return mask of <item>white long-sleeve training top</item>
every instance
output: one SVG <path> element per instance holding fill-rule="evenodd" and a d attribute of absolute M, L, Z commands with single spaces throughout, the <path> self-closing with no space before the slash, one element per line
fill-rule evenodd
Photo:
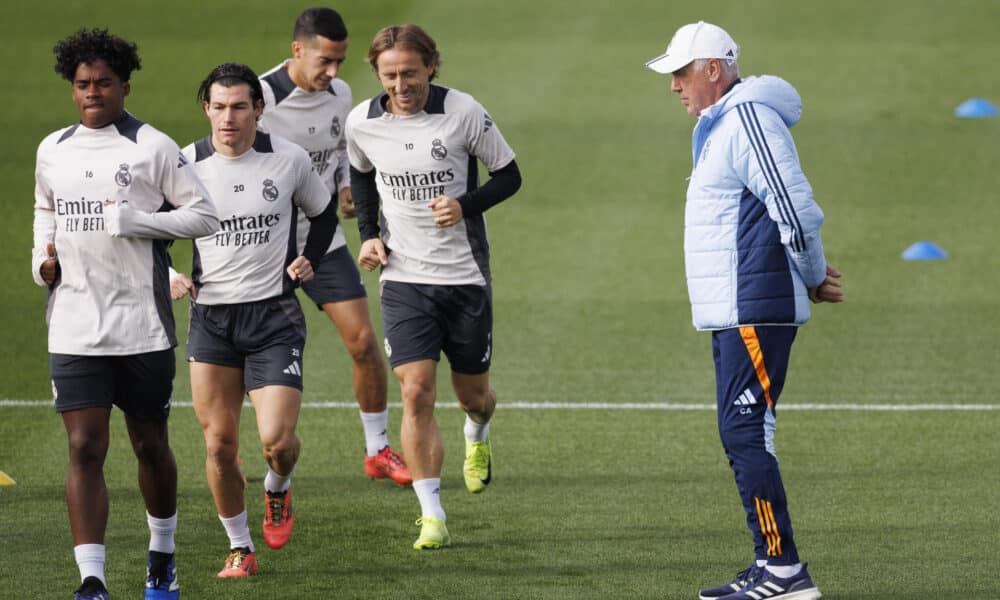
<path fill-rule="evenodd" d="M 47 245 L 54 242 L 62 278 L 51 288 L 47 306 L 49 352 L 80 355 L 129 355 L 163 350 L 176 345 L 169 288 L 167 247 L 171 239 L 200 237 L 218 230 L 219 223 L 214 204 L 171 138 L 125 112 L 120 120 L 97 130 L 78 124 L 52 133 L 40 143 L 37 154 L 32 271 L 35 282 L 44 287 L 39 268 L 47 258 Z"/>

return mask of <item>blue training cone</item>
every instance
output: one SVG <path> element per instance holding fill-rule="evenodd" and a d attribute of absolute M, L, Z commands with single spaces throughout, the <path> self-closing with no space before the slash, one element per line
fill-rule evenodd
<path fill-rule="evenodd" d="M 995 105 L 982 98 L 972 98 L 957 106 L 954 112 L 956 117 L 961 118 L 987 118 L 996 117 L 1000 112 Z"/>
<path fill-rule="evenodd" d="M 930 241 L 918 241 L 902 252 L 902 258 L 909 261 L 920 260 L 942 260 L 948 257 L 948 253 Z"/>

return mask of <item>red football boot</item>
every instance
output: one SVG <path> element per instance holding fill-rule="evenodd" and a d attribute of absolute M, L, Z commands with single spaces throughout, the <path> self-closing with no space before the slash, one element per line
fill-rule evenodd
<path fill-rule="evenodd" d="M 256 573 L 258 568 L 257 561 L 254 553 L 247 548 L 232 549 L 229 555 L 222 570 L 217 575 L 218 578 L 226 578 L 247 577 Z"/>
<path fill-rule="evenodd" d="M 412 484 L 412 478 L 408 468 L 405 463 L 403 457 L 396 453 L 388 445 L 376 455 L 371 457 L 365 456 L 365 470 L 367 475 L 373 479 L 384 478 L 390 478 L 399 485 L 403 486 Z"/>
<path fill-rule="evenodd" d="M 263 522 L 263 536 L 268 547 L 275 550 L 283 547 L 288 541 L 291 535 L 294 521 L 290 489 L 282 493 L 274 493 L 265 491 L 265 516 Z"/>

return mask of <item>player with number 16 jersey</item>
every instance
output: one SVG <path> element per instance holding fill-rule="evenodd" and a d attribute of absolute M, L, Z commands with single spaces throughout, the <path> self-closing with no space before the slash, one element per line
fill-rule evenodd
<path fill-rule="evenodd" d="M 125 101 L 132 88 L 131 75 L 142 67 L 136 44 L 104 29 L 81 29 L 55 44 L 56 70 L 69 84 L 80 122 L 48 135 L 37 150 L 32 270 L 35 283 L 48 288 L 46 319 L 49 330 L 50 369 L 55 410 L 61 415 L 69 446 L 65 496 L 80 583 L 73 600 L 107 600 L 108 594 L 105 570 L 109 493 L 103 469 L 109 449 L 111 413 L 115 405 L 121 409 L 137 465 L 138 486 L 143 498 L 150 533 L 143 596 L 147 600 L 178 600 L 179 594 L 174 534 L 177 523 L 177 465 L 169 444 L 168 423 L 175 371 L 173 314 L 170 304 L 167 248 L 172 239 L 206 236 L 220 226 L 213 203 L 172 140 L 125 110 Z"/>
<path fill-rule="evenodd" d="M 116 121 L 98 129 L 79 123 L 49 135 L 38 147 L 35 200 L 35 247 L 32 269 L 37 284 L 44 285 L 38 268 L 46 258 L 46 243 L 54 243 L 62 267 L 60 284 L 52 286 L 48 304 L 49 352 L 84 356 L 129 355 L 158 351 L 176 346 L 173 315 L 168 301 L 167 240 L 201 235 L 215 228 L 218 223 L 210 197 L 180 154 L 176 144 L 164 134 L 125 111 Z"/>

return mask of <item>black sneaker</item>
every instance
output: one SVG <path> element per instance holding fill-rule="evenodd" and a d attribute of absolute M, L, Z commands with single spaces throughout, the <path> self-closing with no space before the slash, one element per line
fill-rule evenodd
<path fill-rule="evenodd" d="M 80 586 L 74 593 L 74 600 L 110 600 L 110 594 L 99 578 L 91 576 L 84 579 Z"/>

